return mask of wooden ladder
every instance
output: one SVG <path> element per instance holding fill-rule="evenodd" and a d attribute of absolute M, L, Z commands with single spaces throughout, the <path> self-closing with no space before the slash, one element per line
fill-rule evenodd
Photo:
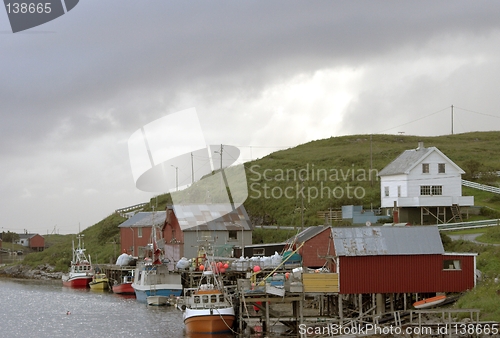
<path fill-rule="evenodd" d="M 458 221 L 463 222 L 461 214 L 460 207 L 458 204 L 453 204 L 452 203 L 451 210 L 453 217 L 454 221 L 456 222 Z"/>

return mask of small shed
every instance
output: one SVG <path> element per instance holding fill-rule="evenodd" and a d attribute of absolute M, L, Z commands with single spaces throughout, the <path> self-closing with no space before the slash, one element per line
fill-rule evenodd
<path fill-rule="evenodd" d="M 302 257 L 302 266 L 310 268 L 320 268 L 326 265 L 328 261 L 327 257 L 333 255 L 334 251 L 333 244 L 331 237 L 331 231 L 329 226 L 313 226 L 305 229 L 296 236 L 288 240 L 291 249 L 301 248 L 297 251 Z"/>
<path fill-rule="evenodd" d="M 15 242 L 34 251 L 43 251 L 45 247 L 44 237 L 38 234 L 22 233 L 24 234 L 18 234 L 19 238 L 20 239 Z"/>

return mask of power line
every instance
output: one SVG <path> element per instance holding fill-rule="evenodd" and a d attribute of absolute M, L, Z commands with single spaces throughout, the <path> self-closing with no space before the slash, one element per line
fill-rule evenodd
<path fill-rule="evenodd" d="M 386 131 L 394 129 L 413 123 L 431 116 L 437 114 L 441 112 L 449 109 L 449 107 L 447 107 L 440 110 L 427 115 L 411 121 L 401 124 L 397 126 L 392 127 L 378 132 L 378 133 L 382 133 Z"/>
<path fill-rule="evenodd" d="M 459 108 L 461 107 L 454 106 L 455 108 L 465 111 L 473 113 L 480 115 L 496 118 L 499 118 L 500 120 L 500 116 L 490 115 L 492 114 L 483 113 L 475 111 L 470 110 L 463 108 Z"/>

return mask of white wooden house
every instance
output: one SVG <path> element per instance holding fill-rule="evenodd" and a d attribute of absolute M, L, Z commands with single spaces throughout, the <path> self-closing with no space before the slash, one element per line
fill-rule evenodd
<path fill-rule="evenodd" d="M 461 207 L 474 206 L 474 196 L 462 196 L 462 182 L 461 175 L 465 173 L 461 168 L 435 147 L 424 148 L 423 142 L 419 142 L 418 148 L 404 151 L 401 155 L 379 172 L 381 187 L 381 207 L 387 211 L 387 215 L 394 215 L 394 222 L 407 222 L 411 224 L 430 224 L 447 223 L 461 218 Z"/>

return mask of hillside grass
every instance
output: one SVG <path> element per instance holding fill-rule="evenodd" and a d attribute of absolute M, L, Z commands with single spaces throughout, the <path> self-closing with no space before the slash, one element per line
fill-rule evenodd
<path fill-rule="evenodd" d="M 498 177 L 491 175 L 482 175 L 478 178 L 473 178 L 479 173 L 492 172 L 500 170 L 500 132 L 475 132 L 470 133 L 432 137 L 424 137 L 403 135 L 357 135 L 337 137 L 314 141 L 292 148 L 275 152 L 264 157 L 244 164 L 247 180 L 248 196 L 244 205 L 254 225 L 275 225 L 300 227 L 304 215 L 304 226 L 322 225 L 325 221 L 317 217 L 317 211 L 325 211 L 330 208 L 338 209 L 343 205 L 363 205 L 365 209 L 380 207 L 380 184 L 377 173 L 397 157 L 405 150 L 416 148 L 421 140 L 426 147 L 435 146 L 465 171 L 464 178 L 482 183 L 498 186 Z M 500 216 L 500 196 L 464 187 L 463 195 L 476 195 L 476 204 L 488 208 L 490 213 L 483 216 L 471 216 L 471 220 L 492 217 L 497 211 Z M 168 193 L 151 200 L 151 205 L 157 206 L 157 210 L 164 210 L 167 204 L 172 202 Z"/>

